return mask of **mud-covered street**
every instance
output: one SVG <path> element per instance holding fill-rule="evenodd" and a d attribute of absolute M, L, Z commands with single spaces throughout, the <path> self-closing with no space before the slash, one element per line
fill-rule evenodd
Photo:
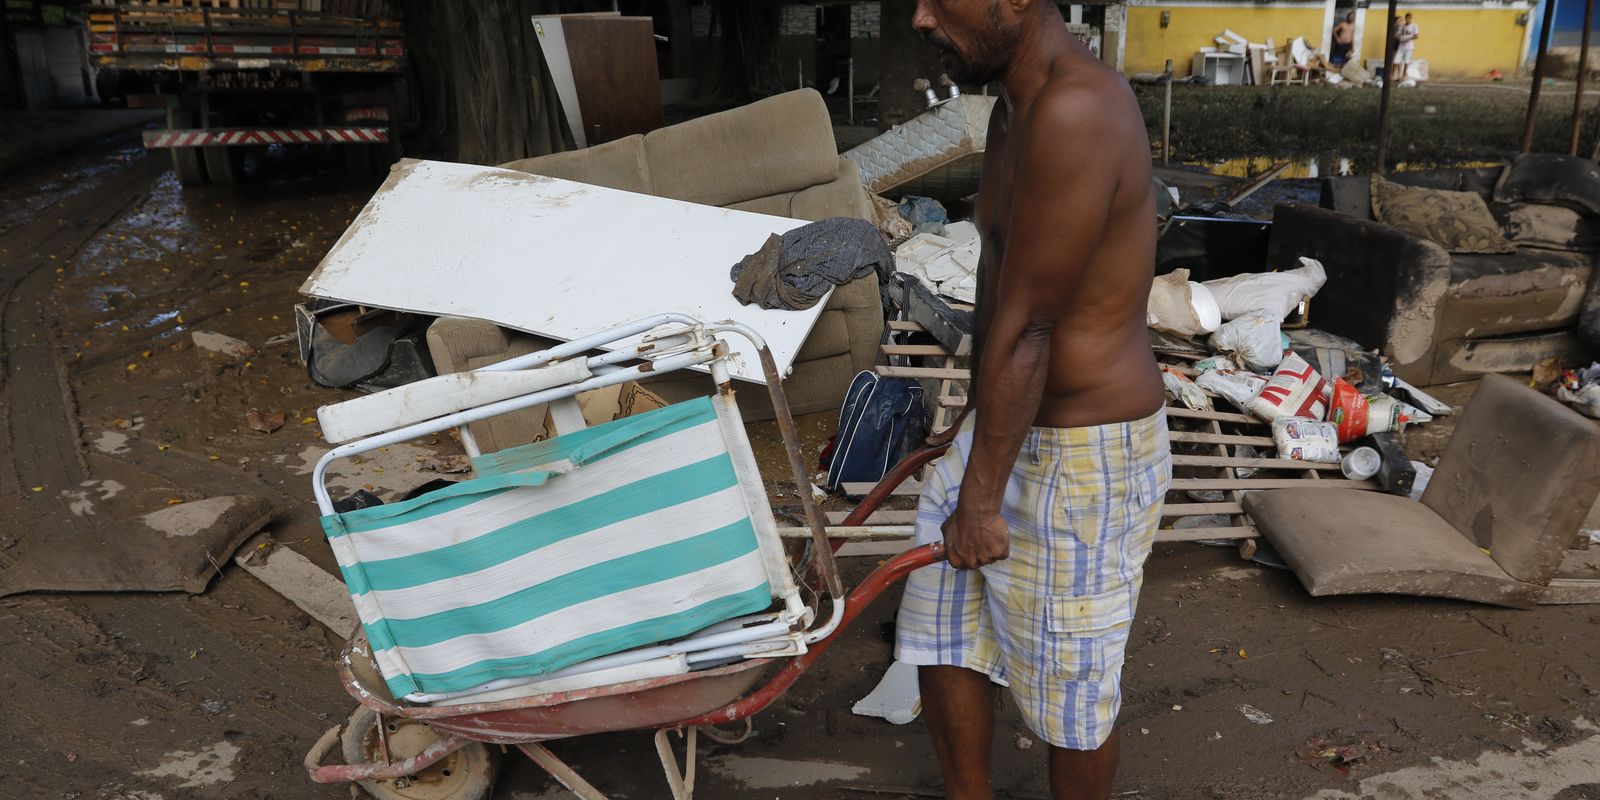
<path fill-rule="evenodd" d="M 279 508 L 265 535 L 334 571 L 310 496 L 309 469 L 321 452 L 314 408 L 355 395 L 313 386 L 297 356 L 291 311 L 299 286 L 379 182 L 291 158 L 262 164 L 256 181 L 239 188 L 179 189 L 168 159 L 128 140 L 98 145 L 0 177 L 0 268 L 6 469 L 0 481 L 0 573 L 17 586 L 19 570 L 72 557 L 63 531 L 117 535 L 116 521 L 226 495 L 259 497 Z M 1241 560 L 1234 549 L 1164 543 L 1152 558 L 1126 665 L 1119 798 L 1546 798 L 1600 798 L 1600 659 L 1594 606 L 1545 606 L 1526 612 L 1414 597 L 1311 599 L 1292 574 Z M 0 601 L 0 798 L 348 798 L 349 788 L 312 784 L 299 764 L 312 743 L 354 707 L 334 668 L 343 640 L 233 563 L 214 563 L 204 593 L 16 593 Z M 939 797 L 937 768 L 921 722 L 899 727 L 849 713 L 891 660 L 882 625 L 891 622 L 897 594 L 881 599 L 786 697 L 754 720 L 754 736 L 737 746 L 702 742 L 697 796 L 711 799 Z M 667 797 L 648 731 L 555 742 L 551 748 L 616 798 Z M 421 469 L 426 455 L 459 452 L 456 442 L 443 438 L 392 448 L 335 476 L 335 493 L 365 488 L 389 496 L 439 476 Z M 1006 708 L 995 751 L 1000 797 L 1045 796 L 1044 749 Z M 570 796 L 532 764 L 509 752 L 494 797 L 506 800 Z M 220 353 L 195 345 L 196 330 L 235 337 L 250 347 Z M 1413 457 L 1435 457 L 1447 428 L 1416 432 Z M 825 439 L 835 420 L 819 414 L 801 421 L 809 444 Z M 264 433 L 246 421 L 252 411 L 283 414 L 283 427 Z M 1437 393 L 1459 409 L 1473 388 L 1462 384 Z M 849 560 L 846 578 L 859 581 L 876 559 Z"/>

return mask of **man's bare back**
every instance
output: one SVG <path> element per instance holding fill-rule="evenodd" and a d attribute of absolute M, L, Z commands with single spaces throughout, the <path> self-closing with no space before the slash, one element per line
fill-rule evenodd
<path fill-rule="evenodd" d="M 1052 250 L 1088 253 L 1086 263 L 1072 274 L 1040 282 L 1036 290 L 1069 295 L 1051 334 L 1045 388 L 1032 424 L 1041 427 L 1079 427 L 1144 418 L 1161 406 L 1163 389 L 1148 341 L 1145 314 L 1153 273 L 1155 242 L 1154 194 L 1148 141 L 1141 114 L 1125 81 L 1080 45 L 1054 58 L 1046 82 L 1026 107 L 1014 107 L 1011 98 L 1003 94 L 991 118 L 976 214 L 982 240 L 974 372 L 981 373 L 982 352 L 996 311 L 998 289 L 1006 264 L 1008 239 L 1017 220 L 1048 221 L 1086 214 L 1085 201 L 1104 212 L 1103 226 L 1097 231 L 1057 228 L 1063 235 L 1025 243 L 1014 258 L 1060 261 Z M 1060 161 L 1076 157 L 1110 162 L 1115 168 L 1084 177 L 1084 185 L 1072 187 L 1032 184 L 1019 187 L 1014 179 L 1019 162 Z M 1071 136 L 1046 118 L 1035 119 L 1042 105 L 1045 116 L 1063 112 L 1083 120 Z"/>

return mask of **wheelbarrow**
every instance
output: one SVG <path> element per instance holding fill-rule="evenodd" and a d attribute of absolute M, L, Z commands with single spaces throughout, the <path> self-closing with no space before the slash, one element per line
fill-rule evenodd
<path fill-rule="evenodd" d="M 698 735 L 735 743 L 751 733 L 751 718 L 780 698 L 875 597 L 911 572 L 944 558 L 942 543 L 918 547 L 887 561 L 846 595 L 832 554 L 844 540 L 830 537 L 818 509 L 774 360 L 758 333 L 738 323 L 707 324 L 683 314 L 660 314 L 543 351 L 318 409 L 326 440 L 343 443 L 323 456 L 313 472 L 314 493 L 364 625 L 339 658 L 339 675 L 359 706 L 346 722 L 325 732 L 303 762 L 313 782 L 355 782 L 379 800 L 481 800 L 490 794 L 503 747 L 516 747 L 583 800 L 604 800 L 604 795 L 542 744 L 548 740 L 615 731 L 651 730 L 672 798 L 692 798 Z M 581 616 L 586 623 L 612 606 L 606 597 L 563 608 L 526 625 L 451 639 L 456 630 L 425 629 L 392 606 L 420 607 L 417 594 L 439 584 L 451 590 L 447 600 L 496 582 L 494 557 L 483 571 L 419 586 L 387 568 L 398 563 L 426 572 L 444 560 L 397 552 L 400 540 L 474 547 L 522 524 L 521 520 L 476 538 L 450 521 L 521 519 L 500 506 L 518 502 L 540 510 L 601 508 L 549 494 L 566 483 L 603 482 L 608 470 L 638 470 L 701 445 L 727 457 L 743 494 L 735 509 L 748 509 L 760 559 L 747 554 L 697 574 L 724 576 L 763 558 L 767 573 L 758 608 L 729 606 L 723 617 L 692 630 L 648 631 L 632 648 L 583 658 L 561 650 L 583 636 L 535 653 L 473 661 L 450 650 L 523 629 L 534 639 Z M 477 477 L 440 491 L 451 495 L 428 507 L 426 497 L 338 516 L 325 483 L 332 462 L 450 429 L 458 432 Z M 804 556 L 794 557 L 779 538 L 736 407 L 721 333 L 746 337 L 758 353 L 806 522 Z M 578 393 L 690 367 L 709 371 L 714 389 L 707 406 L 685 403 L 588 428 L 576 404 Z M 503 413 L 546 404 L 560 435 L 546 442 L 485 455 L 467 425 Z M 842 525 L 858 525 L 908 476 L 944 450 L 933 445 L 897 464 Z M 617 546 L 599 539 L 558 559 L 540 550 L 539 568 Z M 506 662 L 554 666 L 532 677 L 495 671 Z M 502 597 L 468 609 L 448 608 L 427 618 L 470 620 L 473 610 L 504 601 Z M 452 683 L 420 662 L 432 657 L 465 673 Z M 718 431 L 725 449 L 684 438 L 690 431 Z M 652 449 L 656 454 L 619 467 L 600 460 Z M 729 495 L 719 492 L 670 507 L 702 509 Z M 657 474 L 642 478 L 629 471 L 625 489 L 664 482 Z M 668 734 L 682 733 L 687 751 L 681 768 Z M 607 508 L 630 504 L 615 488 L 604 495 Z M 346 763 L 322 764 L 337 746 Z M 643 562 L 632 562 L 618 577 L 646 570 Z M 662 582 L 622 590 L 623 594 L 657 589 Z M 675 618 L 650 610 L 650 624 Z M 643 622 L 605 631 L 635 631 Z M 722 730 L 743 722 L 742 735 Z M 694 587 L 697 601 L 711 589 Z"/>

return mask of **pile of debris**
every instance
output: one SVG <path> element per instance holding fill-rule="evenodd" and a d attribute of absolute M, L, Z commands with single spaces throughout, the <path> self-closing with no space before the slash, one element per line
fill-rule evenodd
<path fill-rule="evenodd" d="M 1562 370 L 1558 359 L 1552 358 L 1537 365 L 1532 376 L 1532 385 L 1544 391 L 1588 417 L 1600 420 L 1600 362 L 1591 363 L 1587 368 Z"/>
<path fill-rule="evenodd" d="M 1374 447 L 1362 446 L 1341 455 L 1341 447 L 1380 433 L 1399 433 L 1407 425 L 1432 421 L 1434 413 L 1448 413 L 1451 409 L 1389 374 L 1378 357 L 1350 341 L 1315 331 L 1299 330 L 1297 337 L 1285 334 L 1285 325 L 1301 329 L 1310 300 L 1327 280 L 1322 264 L 1304 257 L 1299 268 L 1280 272 L 1246 274 L 1200 283 L 1188 280 L 1189 270 L 1179 269 L 1155 279 L 1148 307 L 1148 324 L 1166 340 L 1157 349 L 1174 361 L 1189 363 L 1163 365 L 1163 379 L 1173 400 L 1194 411 L 1214 411 L 1213 397 L 1223 398 L 1241 411 L 1270 425 L 1278 458 L 1340 464 L 1347 479 L 1365 480 L 1377 474 L 1380 458 Z"/>

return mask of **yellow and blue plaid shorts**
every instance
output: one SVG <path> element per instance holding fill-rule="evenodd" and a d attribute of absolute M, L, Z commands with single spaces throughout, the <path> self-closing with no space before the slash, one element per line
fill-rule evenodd
<path fill-rule="evenodd" d="M 898 616 L 896 657 L 909 664 L 958 666 L 981 672 L 1008 685 L 1032 731 L 1054 746 L 1082 750 L 1096 749 L 1109 737 L 1120 706 L 1120 673 L 1143 575 L 1143 565 L 1151 550 L 1171 472 L 1165 410 L 1137 421 L 1078 428 L 1032 428 L 1026 437 L 1007 485 L 1002 512 L 1011 530 L 1010 557 L 975 571 L 955 569 L 941 562 L 909 576 Z M 935 465 L 921 495 L 916 520 L 917 544 L 942 540 L 941 526 L 954 510 L 973 437 L 970 416 L 948 451 Z"/>

